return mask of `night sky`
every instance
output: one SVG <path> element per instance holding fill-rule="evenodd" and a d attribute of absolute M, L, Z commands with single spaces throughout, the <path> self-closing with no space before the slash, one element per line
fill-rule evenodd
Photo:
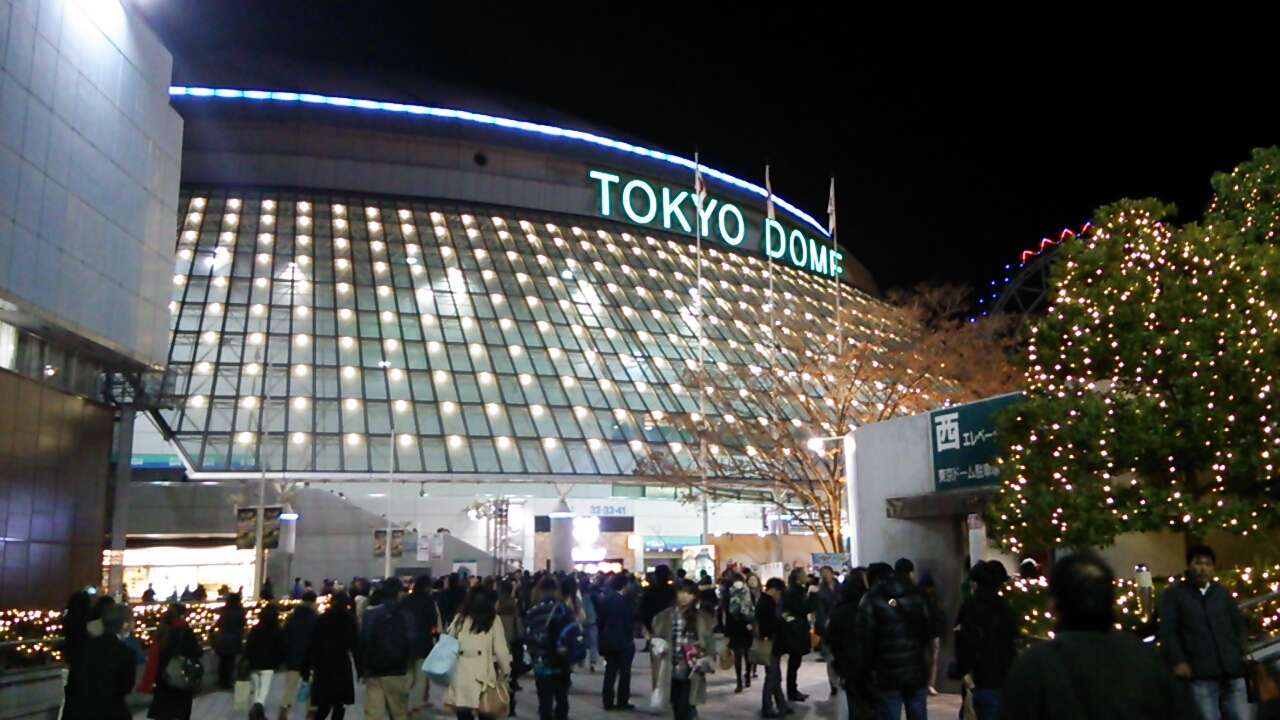
<path fill-rule="evenodd" d="M 1246 159 L 1251 148 L 1280 143 L 1270 25 L 1264 18 L 1214 18 L 1201 8 L 1185 15 L 1058 14 L 978 10 L 935 12 L 825 11 L 853 3 L 529 3 L 347 2 L 263 0 L 135 0 L 176 55 L 186 48 L 231 52 L 240 48 L 411 73 L 533 101 L 688 157 L 698 148 L 705 163 L 762 184 L 765 161 L 770 162 L 775 192 L 823 219 L 829 175 L 837 175 L 841 242 L 888 288 L 932 280 L 984 287 L 1041 238 L 1084 223 L 1099 204 L 1126 197 L 1156 197 L 1178 204 L 1184 221 L 1198 217 L 1209 200 L 1209 177 Z"/>

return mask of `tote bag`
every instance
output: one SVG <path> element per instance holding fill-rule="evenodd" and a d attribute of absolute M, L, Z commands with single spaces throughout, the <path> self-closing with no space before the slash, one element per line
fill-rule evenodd
<path fill-rule="evenodd" d="M 497 684 L 485 688 L 479 699 L 477 713 L 483 718 L 507 718 L 510 698 L 508 683 L 505 677 L 499 676 Z"/>
<path fill-rule="evenodd" d="M 252 682 L 248 680 L 236 680 L 234 687 L 232 710 L 245 711 L 249 709 L 252 690 Z"/>
<path fill-rule="evenodd" d="M 441 635 L 428 656 L 420 667 L 433 683 L 446 687 L 450 685 L 458 659 L 459 645 L 458 641 L 451 633 Z"/>

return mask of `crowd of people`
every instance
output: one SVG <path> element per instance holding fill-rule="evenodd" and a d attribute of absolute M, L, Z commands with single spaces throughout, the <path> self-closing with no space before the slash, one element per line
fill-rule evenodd
<path fill-rule="evenodd" d="M 825 665 L 832 697 L 845 704 L 850 720 L 925 720 L 938 669 L 938 638 L 948 629 L 928 575 L 919 578 L 910 559 L 837 572 L 824 566 L 815 577 L 798 568 L 786 578 L 762 579 L 747 569 L 730 569 L 715 582 L 704 573 L 697 582 L 663 565 L 650 575 L 522 573 L 484 579 L 454 574 L 438 580 L 419 577 L 408 593 L 399 579 L 322 584 L 329 607 L 318 613 L 316 590 L 298 578 L 290 594 L 298 600 L 283 620 L 278 605 L 268 601 L 250 629 L 239 593 L 227 592 L 209 643 L 217 657 L 217 685 L 230 691 L 236 682 L 249 682 L 249 718 L 263 720 L 274 676 L 284 675 L 278 718 L 286 719 L 295 703 L 308 705 L 315 720 L 343 719 L 359 680 L 365 687 L 365 717 L 404 720 L 428 705 L 432 689 L 423 663 L 444 633 L 457 640 L 457 660 L 441 702 L 463 720 L 492 715 L 492 698 L 513 718 L 522 681 L 533 683 L 539 720 L 567 720 L 573 672 L 604 670 L 601 704 L 605 710 L 633 711 L 632 665 L 641 643 L 652 659 L 649 707 L 665 709 L 677 720 L 692 720 L 707 701 L 707 674 L 732 668 L 737 694 L 759 681 L 762 717 L 784 717 L 809 698 L 796 685 L 802 658 L 816 651 Z M 1057 634 L 1020 653 L 1019 619 L 1001 592 L 1010 578 L 1001 562 L 982 562 L 970 569 L 953 630 L 956 657 L 945 673 L 963 687 L 966 717 L 978 720 L 1119 718 L 1238 719 L 1250 718 L 1244 683 L 1246 624 L 1233 596 L 1213 580 L 1215 555 L 1209 547 L 1196 546 L 1187 551 L 1188 573 L 1161 596 L 1159 634 L 1163 660 L 1150 645 L 1115 628 L 1115 578 L 1104 561 L 1085 551 L 1055 562 L 1048 577 Z M 128 607 L 79 593 L 70 600 L 64 622 L 69 669 L 63 718 L 131 718 L 123 699 L 134 687 L 136 666 L 145 659 L 140 690 L 153 695 L 149 719 L 187 720 L 200 682 L 202 648 L 180 603 L 169 604 L 147 653 L 131 637 Z"/>

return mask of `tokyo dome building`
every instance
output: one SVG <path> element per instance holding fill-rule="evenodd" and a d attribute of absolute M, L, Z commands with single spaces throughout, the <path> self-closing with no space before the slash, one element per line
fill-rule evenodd
<path fill-rule="evenodd" d="M 768 320 L 821 345 L 838 302 L 849 319 L 878 300 L 868 271 L 832 243 L 821 221 L 777 196 L 769 219 L 763 179 L 740 179 L 704 165 L 708 196 L 700 213 L 693 199 L 694 162 L 546 110 L 418 80 L 382 77 L 372 80 L 240 58 L 177 71 L 170 99 L 185 121 L 169 359 L 177 402 L 160 416 L 191 480 L 231 480 L 259 475 L 296 480 L 355 478 L 391 472 L 405 480 L 625 482 L 656 444 L 679 442 L 669 416 L 696 411 L 698 400 L 681 378 L 702 353 L 708 363 L 747 365 L 774 363 Z"/>

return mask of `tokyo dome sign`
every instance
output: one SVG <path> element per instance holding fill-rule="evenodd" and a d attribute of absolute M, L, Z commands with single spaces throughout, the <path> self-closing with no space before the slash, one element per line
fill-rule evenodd
<path fill-rule="evenodd" d="M 620 217 L 638 225 L 656 227 L 675 232 L 695 233 L 694 221 L 703 236 L 734 247 L 744 245 L 759 248 L 771 258 L 826 277 L 838 277 L 843 273 L 842 254 L 839 250 L 808 236 L 800 229 L 786 227 L 777 220 L 761 217 L 759 225 L 752 225 L 737 205 L 709 197 L 702 209 L 698 211 L 691 190 L 674 188 L 638 178 L 625 179 L 620 175 L 599 170 L 589 170 L 588 177 L 598 185 L 599 195 L 598 213 L 604 217 Z"/>

